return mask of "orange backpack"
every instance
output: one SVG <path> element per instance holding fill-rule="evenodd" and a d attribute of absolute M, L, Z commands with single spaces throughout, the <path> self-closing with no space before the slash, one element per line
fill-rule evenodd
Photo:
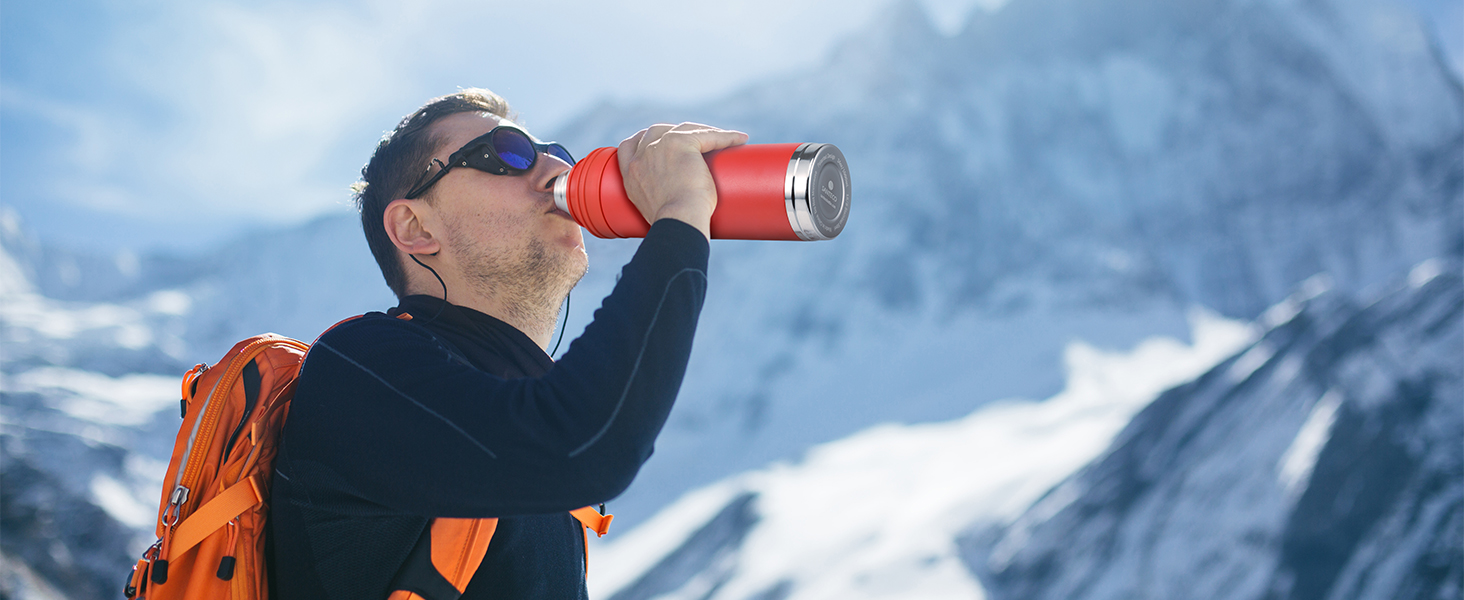
<path fill-rule="evenodd" d="M 237 343 L 215 366 L 197 365 L 183 377 L 181 405 L 184 417 L 165 478 L 156 527 L 157 542 L 146 550 L 126 582 L 125 597 L 138 600 L 203 599 L 265 600 L 269 597 L 265 545 L 268 526 L 269 487 L 279 439 L 295 388 L 296 377 L 310 345 L 275 334 L 262 334 Z M 486 553 L 498 519 L 438 519 L 431 522 L 431 561 L 437 572 L 460 593 L 464 591 Z M 603 537 L 613 516 L 585 506 L 570 513 L 588 529 Z M 404 589 L 393 592 L 391 600 L 421 599 L 428 590 Z"/>

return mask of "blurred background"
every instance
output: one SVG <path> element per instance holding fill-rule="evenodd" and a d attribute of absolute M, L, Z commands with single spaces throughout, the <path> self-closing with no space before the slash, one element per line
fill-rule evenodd
<path fill-rule="evenodd" d="M 694 120 L 750 132 L 753 142 L 833 142 L 847 155 L 853 175 L 853 216 L 840 238 L 822 243 L 714 242 L 709 293 L 685 386 L 656 450 L 629 491 L 610 503 L 616 529 L 592 548 L 591 596 L 616 599 L 991 598 L 1461 598 L 1464 590 L 1464 0 L 760 0 L 715 4 L 664 2 L 15 2 L 0 2 L 0 597 L 115 598 L 134 559 L 148 544 L 176 427 L 178 378 L 195 363 L 216 361 L 236 340 L 268 330 L 308 340 L 341 317 L 394 305 L 362 240 L 348 190 L 380 136 L 428 98 L 475 85 L 504 94 L 539 138 L 560 140 L 579 156 L 655 122 Z M 582 330 L 637 242 L 588 239 L 592 270 L 573 294 L 567 338 Z"/>

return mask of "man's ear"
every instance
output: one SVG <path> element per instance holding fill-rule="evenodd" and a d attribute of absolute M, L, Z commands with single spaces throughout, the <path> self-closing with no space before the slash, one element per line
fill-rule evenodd
<path fill-rule="evenodd" d="M 424 220 L 431 208 L 421 201 L 405 199 L 397 199 L 388 204 L 383 215 L 385 231 L 395 246 L 401 251 L 410 255 L 433 255 L 441 250 L 440 242 L 427 227 Z"/>

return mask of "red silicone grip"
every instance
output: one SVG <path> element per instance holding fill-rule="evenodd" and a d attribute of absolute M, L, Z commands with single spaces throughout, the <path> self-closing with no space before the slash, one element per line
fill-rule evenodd
<path fill-rule="evenodd" d="M 763 144 L 736 146 L 707 154 L 706 159 L 713 176 L 718 195 L 718 206 L 711 219 L 711 232 L 714 239 L 774 240 L 799 240 L 789 221 L 785 197 L 786 175 L 793 154 L 800 144 Z"/>

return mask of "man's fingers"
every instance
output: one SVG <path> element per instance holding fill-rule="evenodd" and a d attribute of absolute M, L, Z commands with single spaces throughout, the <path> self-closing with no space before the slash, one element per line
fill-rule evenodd
<path fill-rule="evenodd" d="M 696 149 L 700 154 L 744 143 L 748 138 L 747 134 L 738 131 L 721 129 L 703 124 L 691 122 L 684 122 L 677 125 L 661 124 L 654 125 L 644 130 L 636 145 L 638 154 L 654 144 L 664 143 L 687 144 Z"/>
<path fill-rule="evenodd" d="M 645 135 L 647 131 L 646 129 L 642 129 L 633 135 L 627 138 L 620 143 L 618 147 L 620 152 L 624 153 L 625 151 L 629 150 L 633 152 L 638 147 L 641 140 Z"/>
<path fill-rule="evenodd" d="M 692 122 L 684 122 L 670 129 L 673 132 L 688 136 L 696 142 L 700 152 L 704 153 L 723 148 L 744 143 L 748 138 L 747 134 L 739 131 L 722 129 L 704 124 Z"/>
<path fill-rule="evenodd" d="M 669 124 L 655 124 L 645 130 L 646 134 L 639 140 L 638 149 L 638 153 L 645 150 L 650 145 L 657 142 L 668 132 L 676 127 Z"/>
<path fill-rule="evenodd" d="M 623 174 L 630 160 L 638 153 L 640 140 L 645 136 L 647 130 L 643 129 L 620 143 L 617 150 L 617 159 Z"/>
<path fill-rule="evenodd" d="M 720 149 L 745 143 L 748 139 L 748 134 L 738 131 L 713 129 L 687 133 L 698 143 L 700 153 L 705 153 Z"/>
<path fill-rule="evenodd" d="M 632 162 L 639 162 L 649 149 L 656 147 L 676 153 L 690 150 L 702 154 L 716 150 L 745 143 L 748 138 L 748 134 L 738 131 L 721 129 L 703 124 L 691 122 L 684 122 L 676 125 L 662 123 L 653 125 L 623 140 L 618 147 L 617 156 L 622 172 L 627 172 Z"/>

